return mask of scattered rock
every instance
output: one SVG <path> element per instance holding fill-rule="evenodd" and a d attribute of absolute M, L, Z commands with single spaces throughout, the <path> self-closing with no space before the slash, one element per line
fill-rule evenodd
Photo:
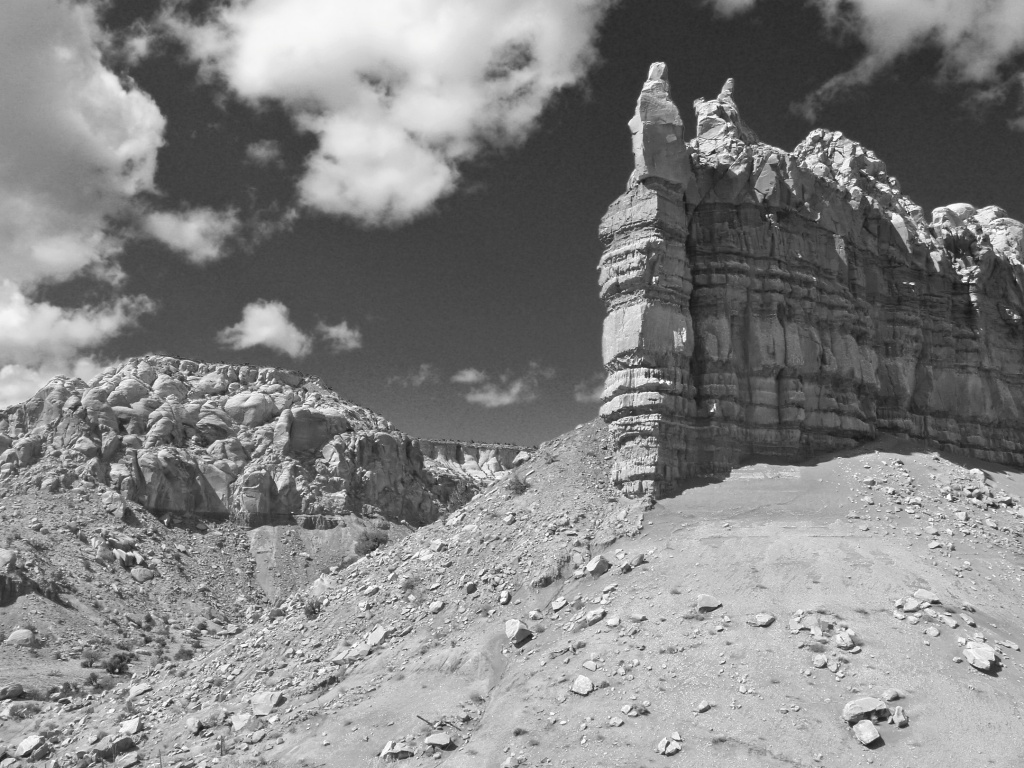
<path fill-rule="evenodd" d="M 586 567 L 587 573 L 594 577 L 598 577 L 607 572 L 610 567 L 610 563 L 605 559 L 603 555 L 598 555 L 589 561 Z"/>
<path fill-rule="evenodd" d="M 595 687 L 591 679 L 582 675 L 578 675 L 570 687 L 571 692 L 581 696 L 587 696 L 593 691 Z"/>
<path fill-rule="evenodd" d="M 703 612 L 709 612 L 721 607 L 722 605 L 721 601 L 713 596 L 706 594 L 698 594 L 696 602 L 697 610 Z"/>
<path fill-rule="evenodd" d="M 863 697 L 848 702 L 844 707 L 842 715 L 844 720 L 851 725 L 863 719 L 870 719 L 875 720 L 888 718 L 890 714 L 888 707 L 882 700 L 872 697 Z"/>
<path fill-rule="evenodd" d="M 511 644 L 518 647 L 530 640 L 533 636 L 532 631 L 526 623 L 518 619 L 510 619 L 505 622 L 505 633 L 507 638 Z"/>
<path fill-rule="evenodd" d="M 11 632 L 5 641 L 5 644 L 24 647 L 32 647 L 35 643 L 35 633 L 30 629 L 21 628 L 23 629 L 17 629 Z"/>
<path fill-rule="evenodd" d="M 880 735 L 874 724 L 869 720 L 864 719 L 857 722 L 853 725 L 853 731 L 858 740 L 862 744 L 866 746 L 871 744 L 880 739 Z"/>
<path fill-rule="evenodd" d="M 271 714 L 274 709 L 284 702 L 284 697 L 281 692 L 272 690 L 255 694 L 251 697 L 250 702 L 254 716 L 267 716 Z"/>

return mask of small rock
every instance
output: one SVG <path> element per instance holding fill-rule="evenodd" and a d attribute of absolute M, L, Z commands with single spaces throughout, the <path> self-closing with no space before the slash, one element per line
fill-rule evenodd
<path fill-rule="evenodd" d="M 709 612 L 721 607 L 722 605 L 721 601 L 713 596 L 706 594 L 698 594 L 696 604 L 697 610 L 703 612 Z"/>
<path fill-rule="evenodd" d="M 587 565 L 586 568 L 587 573 L 594 577 L 598 577 L 607 572 L 610 567 L 610 563 L 601 554 L 591 559 Z"/>
<path fill-rule="evenodd" d="M 656 751 L 660 754 L 668 756 L 677 754 L 682 749 L 682 744 L 677 740 L 670 738 L 664 738 L 657 744 Z"/>
<path fill-rule="evenodd" d="M 851 725 L 861 720 L 868 719 L 888 718 L 890 713 L 885 703 L 879 699 L 872 697 L 864 697 L 848 702 L 844 707 L 842 715 L 844 720 Z"/>
<path fill-rule="evenodd" d="M 43 740 L 41 736 L 37 734 L 32 734 L 21 741 L 15 749 L 14 756 L 19 758 L 23 758 L 28 756 L 42 744 Z"/>
<path fill-rule="evenodd" d="M 776 617 L 769 613 L 759 613 L 746 619 L 746 623 L 751 626 L 760 627 L 768 627 L 774 622 Z"/>
<path fill-rule="evenodd" d="M 965 659 L 974 667 L 980 670 L 985 671 L 990 671 L 997 660 L 995 649 L 985 643 L 977 641 L 968 641 L 962 652 Z"/>
<path fill-rule="evenodd" d="M 587 676 L 579 675 L 574 681 L 570 689 L 572 693 L 583 696 L 587 696 L 593 691 L 595 687 L 592 681 Z"/>
<path fill-rule="evenodd" d="M 273 709 L 283 703 L 284 697 L 282 693 L 278 691 L 266 691 L 256 694 L 251 697 L 250 701 L 253 713 L 258 716 L 266 716 L 270 715 Z"/>
<path fill-rule="evenodd" d="M 525 622 L 517 619 L 510 619 L 505 622 L 505 633 L 510 643 L 518 647 L 528 641 L 533 637 L 533 632 Z"/>
<path fill-rule="evenodd" d="M 859 720 L 853 727 L 853 731 L 860 743 L 866 746 L 871 744 L 880 738 L 880 734 L 872 722 L 868 720 Z"/>
<path fill-rule="evenodd" d="M 444 732 L 436 732 L 429 735 L 425 738 L 425 745 L 444 749 L 449 749 L 455 746 L 450 735 Z"/>
<path fill-rule="evenodd" d="M 5 639 L 5 644 L 16 646 L 28 647 L 34 645 L 35 641 L 35 635 L 32 629 L 16 629 Z"/>

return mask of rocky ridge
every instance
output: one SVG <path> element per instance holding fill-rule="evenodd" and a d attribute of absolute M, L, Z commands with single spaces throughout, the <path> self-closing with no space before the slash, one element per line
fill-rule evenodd
<path fill-rule="evenodd" d="M 355 519 L 380 519 L 416 526 L 434 521 L 442 511 L 459 507 L 487 483 L 509 471 L 521 449 L 507 446 L 465 445 L 453 442 L 424 443 L 402 433 L 377 414 L 338 397 L 317 378 L 277 368 L 210 364 L 150 355 L 110 368 L 89 382 L 56 377 L 27 402 L 0 411 L 0 482 L 30 484 L 55 492 L 85 485 L 110 488 L 106 503 L 120 515 L 127 514 L 126 504 L 136 504 L 170 524 L 189 519 L 228 519 L 249 527 L 289 522 L 312 528 L 332 528 Z"/>
<path fill-rule="evenodd" d="M 1024 464 L 1024 226 L 996 206 L 978 209 L 962 202 L 935 209 L 928 220 L 874 153 L 837 131 L 815 130 L 790 153 L 761 142 L 740 118 L 730 78 L 716 99 L 695 101 L 696 137 L 686 142 L 682 118 L 670 97 L 663 64 L 653 64 L 631 121 L 635 167 L 626 192 L 610 207 L 601 224 L 600 292 L 607 309 L 602 346 L 607 375 L 602 412 L 616 439 L 615 481 L 630 493 L 671 494 L 695 476 L 721 474 L 752 456 L 800 457 L 851 446 L 886 432 L 926 440 L 934 445 L 1002 463 Z"/>

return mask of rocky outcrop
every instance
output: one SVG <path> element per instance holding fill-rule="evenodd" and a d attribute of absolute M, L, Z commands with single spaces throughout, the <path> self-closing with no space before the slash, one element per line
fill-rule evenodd
<path fill-rule="evenodd" d="M 445 510 L 462 505 L 485 483 L 501 476 L 512 461 L 478 448 L 452 444 L 443 451 L 428 443 L 428 458 L 417 440 L 396 430 L 383 417 L 340 398 L 315 378 L 282 369 L 209 364 L 152 355 L 112 367 L 89 383 L 67 378 L 55 378 L 28 401 L 0 412 L 0 478 L 18 478 L 54 491 L 80 485 L 105 485 L 162 518 L 228 517 L 249 526 L 296 522 L 309 527 L 331 527 L 347 515 L 382 518 L 415 526 L 434 521 Z"/>
<path fill-rule="evenodd" d="M 722 473 L 753 456 L 799 458 L 889 433 L 925 440 L 934 446 L 1003 463 L 1024 464 L 1024 228 L 1001 209 L 955 204 L 936 209 L 928 220 L 872 152 L 839 132 L 815 130 L 790 153 L 763 143 L 740 119 L 730 79 L 716 99 L 696 101 L 696 137 L 684 143 L 682 119 L 670 98 L 663 64 L 654 64 L 630 123 L 636 167 L 624 194 L 612 204 L 602 222 L 601 296 L 607 309 L 602 346 L 607 378 L 601 413 L 610 426 L 616 445 L 615 481 L 629 493 L 664 495 L 682 487 L 690 477 Z"/>
<path fill-rule="evenodd" d="M 446 467 L 456 472 L 464 472 L 480 481 L 487 481 L 500 477 L 529 458 L 530 452 L 518 446 L 508 444 L 478 443 L 452 440 L 420 439 L 419 443 L 425 457 L 436 467 Z"/>

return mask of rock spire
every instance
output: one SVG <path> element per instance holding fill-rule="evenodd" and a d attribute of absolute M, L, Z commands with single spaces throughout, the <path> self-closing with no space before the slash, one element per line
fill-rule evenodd
<path fill-rule="evenodd" d="M 979 210 L 963 202 L 937 208 L 929 221 L 873 152 L 840 133 L 816 129 L 790 153 L 761 142 L 740 118 L 731 77 L 716 99 L 695 101 L 696 137 L 685 143 L 682 120 L 670 96 L 663 63 L 651 67 L 630 126 L 636 167 L 624 194 L 611 205 L 601 224 L 600 290 L 606 309 L 602 346 L 607 375 L 602 411 L 616 442 L 615 481 L 629 493 L 664 495 L 679 489 L 692 477 L 720 474 L 753 457 L 801 458 L 851 446 L 884 433 L 922 439 L 935 447 L 1024 466 L 1024 227 L 994 205 Z"/>

